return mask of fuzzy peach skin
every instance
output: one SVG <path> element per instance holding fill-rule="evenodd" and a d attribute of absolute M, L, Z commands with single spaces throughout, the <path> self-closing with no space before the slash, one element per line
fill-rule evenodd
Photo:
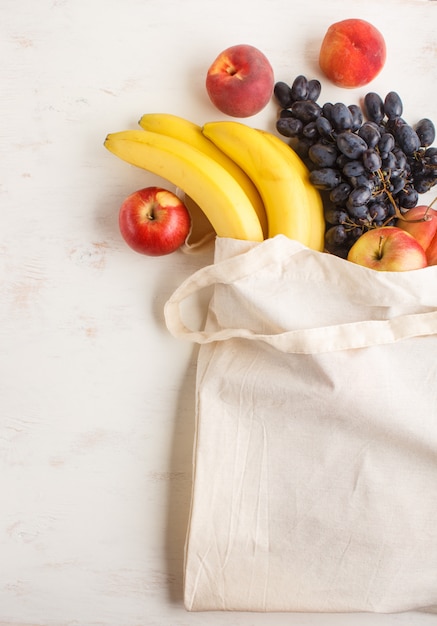
<path fill-rule="evenodd" d="M 272 96 L 274 85 L 274 74 L 272 66 L 266 56 L 258 49 L 253 46 L 245 44 L 240 44 L 230 47 L 221 52 L 208 69 L 206 79 L 206 89 L 210 99 L 217 109 L 229 116 L 241 118 L 252 116 L 261 111 L 267 104 Z"/>
<path fill-rule="evenodd" d="M 339 87 L 352 88 L 363 86 L 370 82 L 377 76 L 384 66 L 386 58 L 386 45 L 382 34 L 370 23 L 361 19 L 348 19 L 332 24 L 328 29 L 322 42 L 319 54 L 319 66 L 326 76 Z"/>
<path fill-rule="evenodd" d="M 407 271 L 425 268 L 428 264 L 425 252 L 417 240 L 407 232 L 397 227 L 383 227 L 369 230 L 359 237 L 349 251 L 347 260 L 378 271 Z"/>
<path fill-rule="evenodd" d="M 431 242 L 426 251 L 426 253 L 428 265 L 437 265 L 437 233 L 434 238 Z"/>
<path fill-rule="evenodd" d="M 437 235 L 437 211 L 425 205 L 419 205 L 409 210 L 406 215 L 405 220 L 399 219 L 397 220 L 396 225 L 404 230 L 414 236 L 416 240 L 420 243 L 426 252 L 429 247 Z"/>

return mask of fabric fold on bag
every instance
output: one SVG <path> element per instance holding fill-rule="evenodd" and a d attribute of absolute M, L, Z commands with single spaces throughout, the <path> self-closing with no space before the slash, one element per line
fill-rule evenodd
<path fill-rule="evenodd" d="M 334 349 L 360 348 L 378 343 L 388 343 L 411 336 L 435 333 L 437 324 L 437 290 L 434 267 L 412 272 L 378 272 L 345 261 L 334 256 L 313 251 L 281 235 L 260 244 L 241 242 L 244 252 L 236 257 L 220 258 L 228 243 L 232 251 L 239 242 L 235 240 L 217 239 L 215 264 L 202 269 L 182 284 L 165 305 L 166 326 L 176 337 L 184 337 L 200 343 L 225 340 L 234 337 L 267 341 L 280 350 L 305 353 L 330 351 Z M 198 331 L 188 328 L 183 322 L 179 309 L 180 303 L 192 294 L 213 285 L 216 295 L 220 294 L 220 312 L 215 315 L 216 328 L 213 333 L 209 327 Z M 210 318 L 214 313 L 214 298 L 210 308 Z"/>

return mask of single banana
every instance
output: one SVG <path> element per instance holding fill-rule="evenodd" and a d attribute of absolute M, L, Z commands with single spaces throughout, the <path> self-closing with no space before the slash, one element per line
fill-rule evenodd
<path fill-rule="evenodd" d="M 143 130 L 127 130 L 107 135 L 104 145 L 108 150 L 123 160 L 135 166 L 140 167 L 167 180 L 187 193 L 201 208 L 210 221 L 218 236 L 255 241 L 262 241 L 264 237 L 258 217 L 248 197 L 232 175 L 213 159 L 197 149 L 177 139 L 156 133 Z"/>
<path fill-rule="evenodd" d="M 200 126 L 182 117 L 176 115 L 165 113 L 152 113 L 148 114 L 144 114 L 139 121 L 139 125 L 145 130 L 169 136 L 186 142 L 190 145 L 200 150 L 215 160 L 227 170 L 237 181 L 243 189 L 254 207 L 257 214 L 263 230 L 264 236 L 267 237 L 267 217 L 263 202 L 259 193 L 252 181 L 240 167 L 203 134 Z"/>
<path fill-rule="evenodd" d="M 309 180 L 309 170 L 305 164 L 292 148 L 276 135 L 264 130 L 258 130 L 271 141 L 290 163 L 290 167 L 295 167 L 299 173 L 304 183 L 308 195 L 310 215 L 311 233 L 309 247 L 315 250 L 324 251 L 324 240 L 326 225 L 322 198 L 319 192 Z"/>
<path fill-rule="evenodd" d="M 309 246 L 311 238 L 311 227 L 308 195 L 303 181 L 299 173 L 289 162 L 273 143 L 257 130 L 243 123 L 234 121 L 218 121 L 206 123 L 202 128 L 202 132 L 241 167 L 250 177 L 256 186 L 263 200 L 267 215 L 268 223 L 268 236 L 273 237 L 279 234 L 283 234 L 304 244 Z"/>

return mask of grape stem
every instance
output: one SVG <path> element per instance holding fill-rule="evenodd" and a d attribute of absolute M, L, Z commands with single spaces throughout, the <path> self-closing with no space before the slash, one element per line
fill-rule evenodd
<path fill-rule="evenodd" d="M 437 200 L 437 196 L 433 201 L 427 208 L 423 217 L 419 219 L 408 219 L 408 217 L 401 212 L 391 193 L 387 187 L 385 179 L 382 171 L 379 168 L 377 172 L 383 186 L 383 190 L 386 194 L 395 211 L 395 214 L 397 218 L 403 221 L 413 223 L 419 223 L 425 221 L 430 221 L 432 218 L 428 212 L 431 208 L 433 203 Z M 387 223 L 391 221 L 392 217 L 391 217 L 385 222 Z"/>
<path fill-rule="evenodd" d="M 386 181 L 383 173 L 381 169 L 378 169 L 377 172 L 378 175 L 383 187 L 381 193 L 385 192 L 388 198 L 394 209 L 396 217 L 400 219 L 404 219 L 404 218 L 400 210 L 391 193 L 387 187 Z M 383 226 L 384 226 L 392 220 L 394 216 L 390 216 L 384 223 Z M 417 221 L 423 221 L 421 220 L 414 220 Z"/>

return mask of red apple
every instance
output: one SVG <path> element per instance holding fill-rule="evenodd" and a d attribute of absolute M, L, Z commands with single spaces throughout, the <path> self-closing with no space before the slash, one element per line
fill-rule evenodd
<path fill-rule="evenodd" d="M 428 206 L 421 205 L 413 208 L 408 211 L 405 216 L 406 219 L 398 219 L 396 225 L 404 230 L 414 236 L 424 249 L 426 253 L 431 244 L 437 235 L 437 211 Z"/>
<path fill-rule="evenodd" d="M 191 219 L 189 212 L 183 203 L 174 193 L 162 188 L 151 186 L 134 192 L 125 199 L 120 208 L 119 215 L 119 226 L 122 236 L 128 245 L 136 252 L 152 256 L 166 255 L 175 251 L 184 243 L 190 231 Z"/>
<path fill-rule="evenodd" d="M 360 236 L 350 249 L 348 255 L 348 260 L 375 270 L 384 271 L 405 271 L 419 269 L 428 266 L 425 252 L 417 240 L 407 232 L 400 228 L 394 226 L 371 229 Z"/>
<path fill-rule="evenodd" d="M 385 41 L 381 33 L 370 23 L 361 19 L 347 19 L 333 24 L 328 29 L 322 42 L 319 54 L 319 65 L 324 74 L 335 84 L 341 87 L 352 88 L 363 86 L 367 84 L 375 78 L 383 68 L 386 58 L 386 48 Z"/>
<path fill-rule="evenodd" d="M 264 108 L 272 97 L 274 85 L 274 75 L 272 67 L 266 56 L 258 49 L 250 45 L 240 44 L 228 48 L 221 52 L 208 69 L 206 79 L 206 89 L 210 99 L 216 108 L 227 115 L 239 118 L 245 118 L 256 114 Z"/>

